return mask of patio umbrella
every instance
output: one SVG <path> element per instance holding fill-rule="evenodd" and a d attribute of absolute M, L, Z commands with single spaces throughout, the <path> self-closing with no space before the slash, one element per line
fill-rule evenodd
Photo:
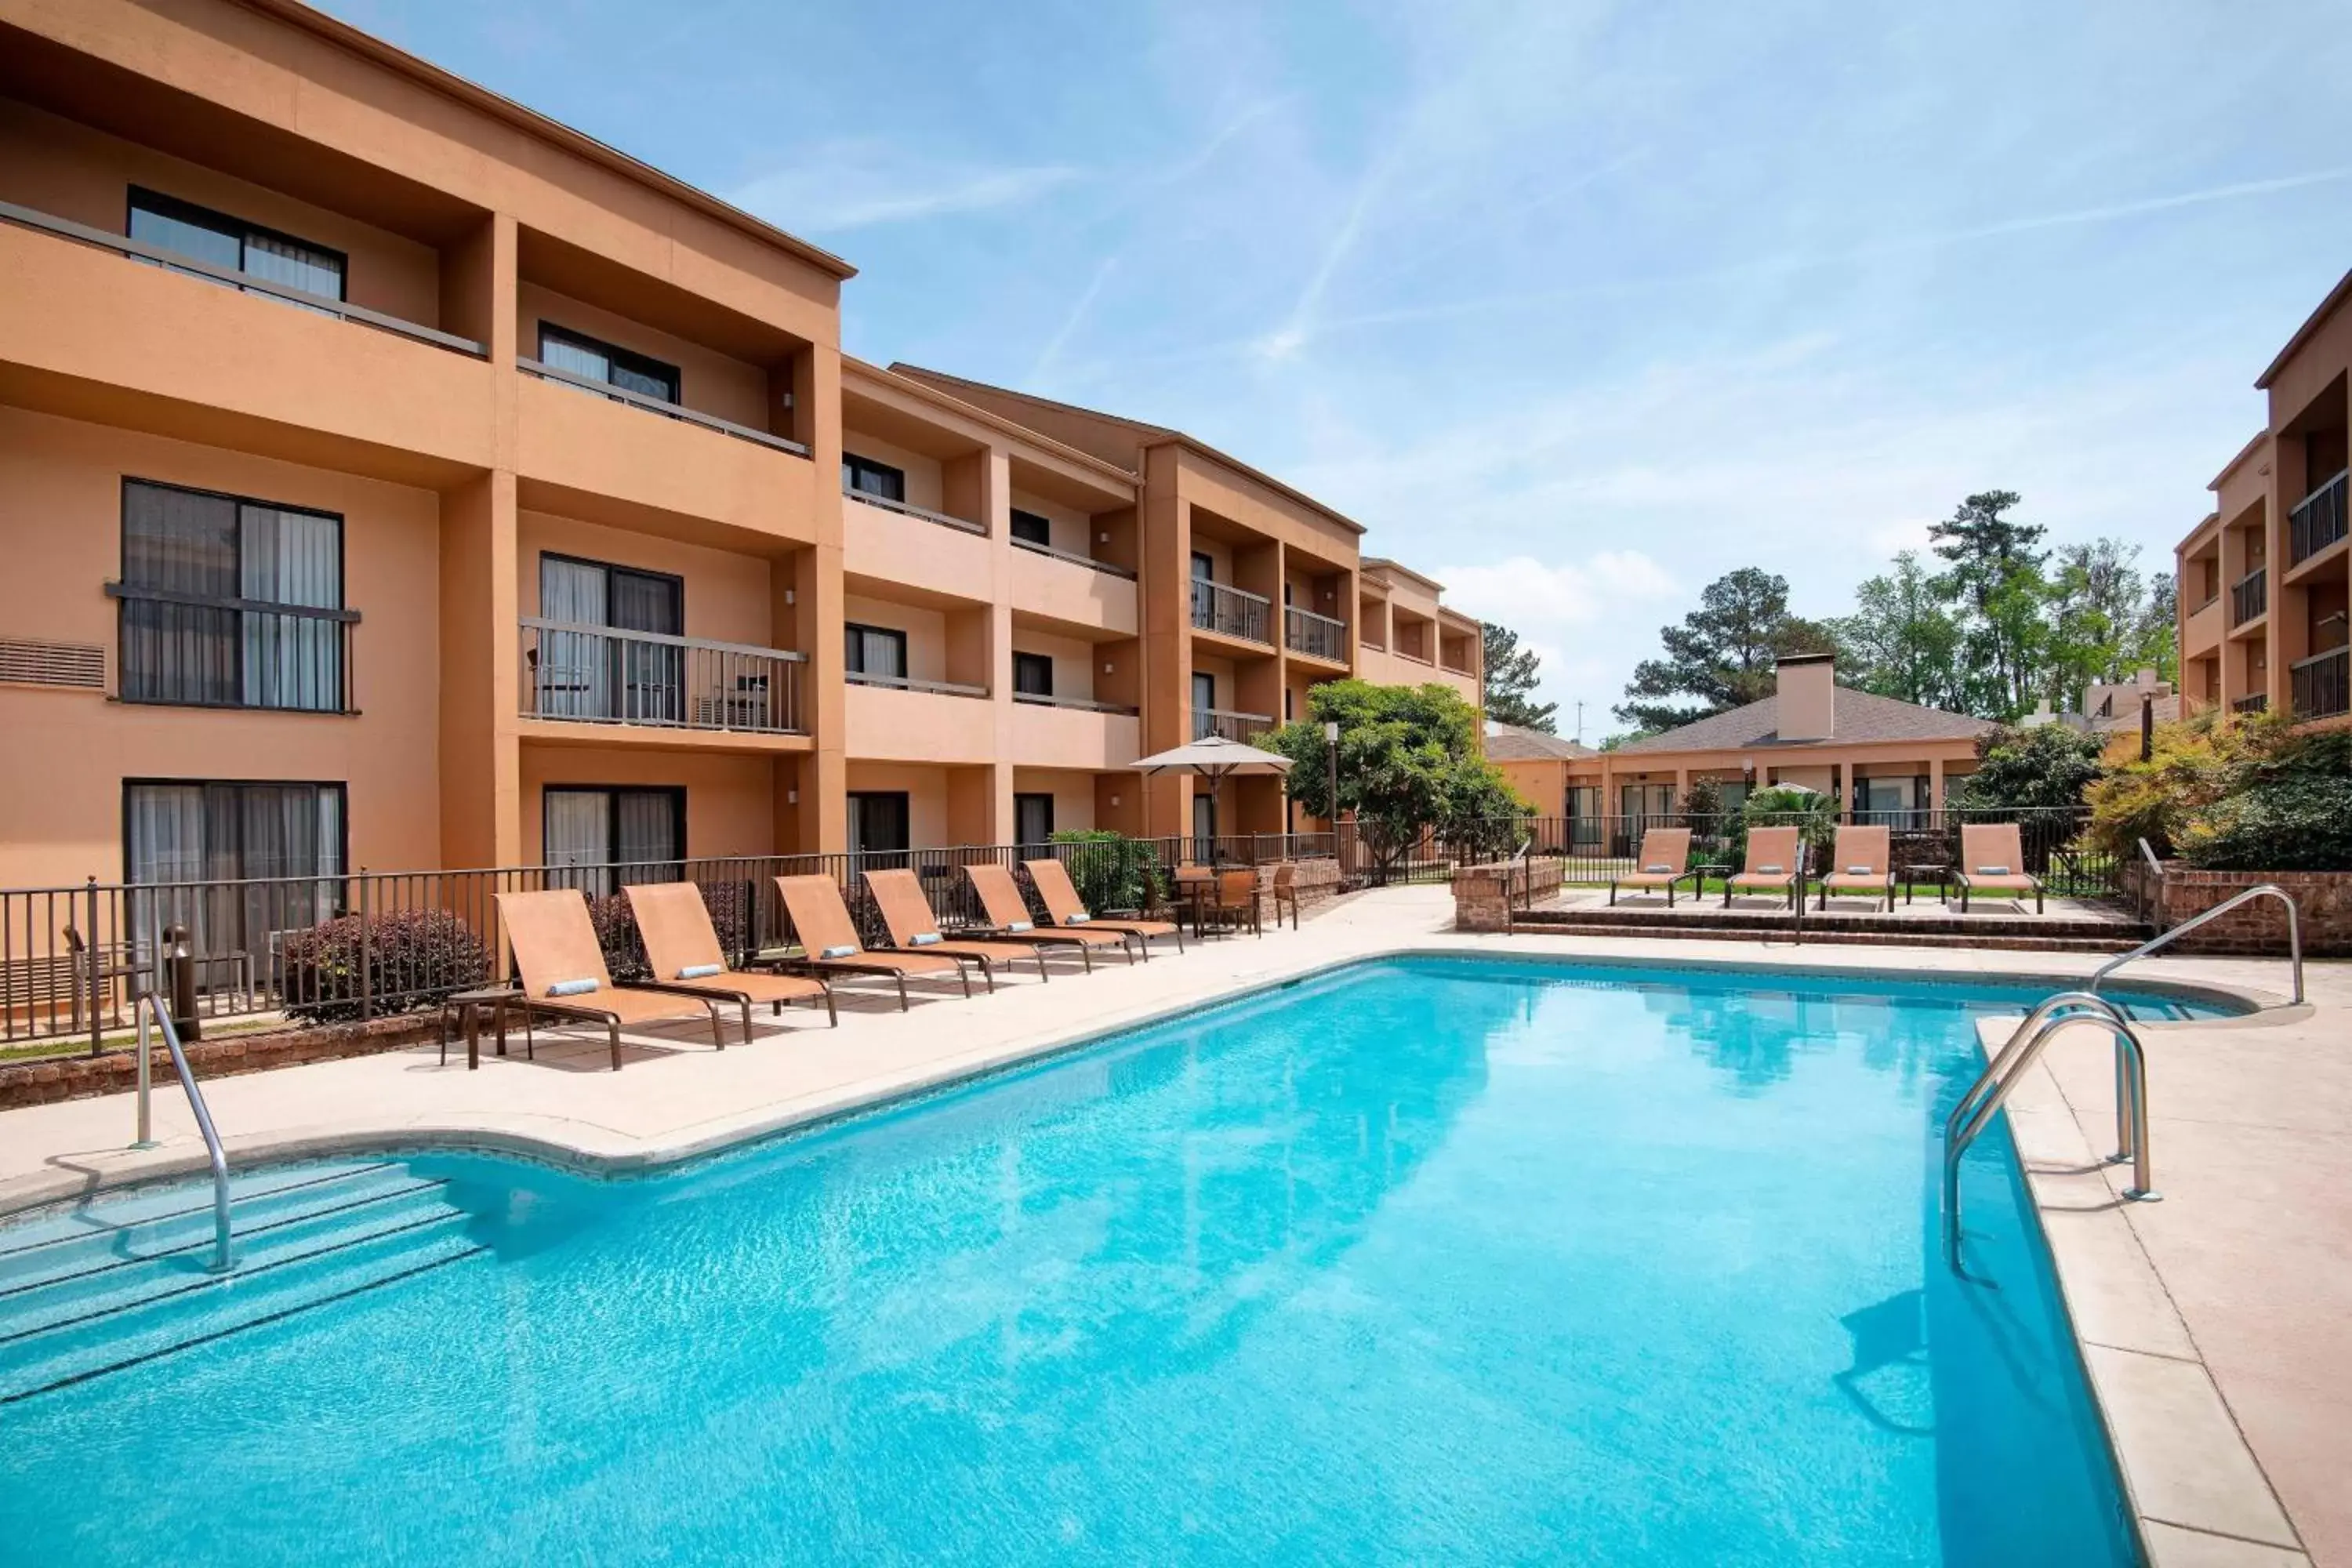
<path fill-rule="evenodd" d="M 1217 787 L 1229 774 L 1286 774 L 1294 765 L 1290 758 L 1213 734 L 1196 742 L 1139 760 L 1132 768 L 1147 776 L 1163 773 L 1188 773 L 1209 781 L 1209 826 L 1213 858 L 1217 836 Z"/>

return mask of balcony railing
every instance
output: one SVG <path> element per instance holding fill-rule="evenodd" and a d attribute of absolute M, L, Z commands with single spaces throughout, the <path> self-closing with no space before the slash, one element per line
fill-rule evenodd
<path fill-rule="evenodd" d="M 1192 623 L 1195 627 L 1251 641 L 1271 644 L 1268 625 L 1269 599 L 1235 587 L 1196 577 L 1192 580 Z"/>
<path fill-rule="evenodd" d="M 520 710 L 523 717 L 574 722 L 638 725 L 711 731 L 788 734 L 807 733 L 801 683 L 805 656 L 797 652 L 589 625 L 522 618 Z"/>
<path fill-rule="evenodd" d="M 2257 567 L 2233 584 L 2231 590 L 2231 623 L 2233 626 L 2242 625 L 2264 614 L 2267 608 L 2266 567 Z"/>
<path fill-rule="evenodd" d="M 2257 693 L 2244 696 L 2232 700 L 2230 705 L 2232 711 L 2242 714 L 2263 712 L 2267 708 L 2267 694 Z"/>
<path fill-rule="evenodd" d="M 613 401 L 624 403 L 674 419 L 707 428 L 736 438 L 804 458 L 811 452 L 803 444 L 609 383 L 557 367 L 534 359 L 518 357 L 517 366 L 523 374 L 584 390 Z"/>
<path fill-rule="evenodd" d="M 1 220 L 233 286 L 246 292 L 271 296 L 315 312 L 326 314 L 478 358 L 487 358 L 487 348 L 478 342 L 251 274 L 195 258 L 180 252 L 13 204 L 0 203 Z"/>
<path fill-rule="evenodd" d="M 986 686 L 931 680 L 858 671 L 845 672 L 845 679 L 850 684 L 875 686 L 918 692 L 984 700 L 989 694 Z"/>
<path fill-rule="evenodd" d="M 1271 715 L 1208 709 L 1195 709 L 1193 715 L 1193 739 L 1197 741 L 1214 735 L 1232 741 L 1245 743 L 1274 728 L 1275 721 Z"/>
<path fill-rule="evenodd" d="M 869 505 L 968 533 L 984 536 L 988 531 L 983 524 L 864 490 L 844 486 L 844 497 Z"/>
<path fill-rule="evenodd" d="M 2299 563 L 2347 536 L 2347 481 L 2352 479 L 2352 470 L 2341 471 L 2316 488 L 2290 511 L 2289 542 L 2290 564 Z"/>
<path fill-rule="evenodd" d="M 2339 647 L 2296 662 L 2291 666 L 2292 701 L 2294 716 L 2305 719 L 2326 717 L 2352 710 L 2352 689 L 2347 688 L 2352 675 L 2352 648 Z"/>
<path fill-rule="evenodd" d="M 1048 706 L 1120 716 L 1138 716 L 1140 710 L 1136 707 L 1082 698 L 1047 694 L 1015 692 L 1013 700 L 1017 703 Z"/>
<path fill-rule="evenodd" d="M 353 712 L 352 679 L 352 629 L 362 617 L 353 610 L 194 594 L 109 582 L 105 591 L 120 602 L 120 699 L 125 702 L 335 713 Z"/>
<path fill-rule="evenodd" d="M 1345 622 L 1308 611 L 1285 606 L 1285 645 L 1293 651 L 1343 664 L 1347 658 L 1347 630 Z"/>
<path fill-rule="evenodd" d="M 1015 536 L 1010 541 L 1015 548 L 1088 568 L 1100 573 L 1129 581 L 1136 581 L 1139 574 L 1129 569 L 1073 552 L 1062 550 Z"/>

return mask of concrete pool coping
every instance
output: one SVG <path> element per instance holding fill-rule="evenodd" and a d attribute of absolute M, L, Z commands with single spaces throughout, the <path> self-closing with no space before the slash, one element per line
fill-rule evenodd
<path fill-rule="evenodd" d="M 355 1152 L 459 1151 L 499 1154 L 610 1177 L 646 1173 L 1076 1050 L 1123 1032 L 1368 961 L 1407 956 L 1506 956 L 1599 967 L 2068 987 L 2089 973 L 2095 956 L 1889 949 L 1835 951 L 1755 942 L 1577 938 L 1571 934 L 1458 935 L 1442 931 L 1444 889 L 1388 889 L 1343 901 L 1295 932 L 1197 946 L 1190 952 L 962 1001 L 944 997 L 907 1014 L 859 1011 L 845 999 L 840 1030 L 763 1021 L 763 1038 L 715 1054 L 657 1031 L 633 1037 L 630 1071 L 602 1072 L 603 1043 L 543 1033 L 540 1062 L 487 1058 L 485 1072 L 434 1067 L 432 1046 L 206 1083 L 237 1168 Z M 2009 1121 L 2147 1559 L 2159 1567 L 2343 1562 L 2306 1547 L 2291 1518 L 2311 1500 L 2284 1498 L 2233 1412 L 2227 1380 L 2211 1367 L 2091 1142 L 2112 1105 L 2103 1035 L 2069 1028 L 2011 1100 Z M 0 1215 L 203 1171 L 204 1158 L 176 1086 L 165 1079 L 156 1092 L 157 1149 L 128 1152 L 128 1095 L 0 1112 Z M 2275 961 L 2163 959 L 2133 970 L 2130 987 L 2263 1007 L 2252 1016 L 2146 1026 L 2150 1039 L 2189 1043 L 2311 1025 L 2319 1008 L 2283 1005 Z M 2162 1108 L 2165 1050 L 2151 1043 L 2151 1099 Z M 2159 1121 L 2151 1137 L 2162 1188 L 2169 1123 Z"/>

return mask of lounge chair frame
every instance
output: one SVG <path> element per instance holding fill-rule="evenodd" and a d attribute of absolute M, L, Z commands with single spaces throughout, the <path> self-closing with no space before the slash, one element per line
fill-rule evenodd
<path fill-rule="evenodd" d="M 1960 911 L 1969 912 L 1972 894 L 1979 889 L 1988 895 L 2006 896 L 2021 908 L 2025 891 L 2032 891 L 2037 916 L 2045 912 L 2046 888 L 2042 879 L 2024 870 L 2021 831 L 2015 823 L 1964 825 L 1961 828 L 1960 856 L 1951 873 L 1960 890 Z M 1973 837 L 1979 844 L 1990 838 L 2000 840 L 2001 851 L 2018 869 L 1997 878 L 1986 878 L 1970 869 L 1980 859 L 1991 859 L 1995 851 L 1970 852 L 1969 844 Z"/>
<path fill-rule="evenodd" d="M 502 893 L 495 895 L 518 971 L 539 967 L 535 959 L 526 961 L 525 952 L 533 939 L 518 934 L 519 924 L 527 931 L 535 922 L 530 911 L 558 910 L 566 899 L 572 901 L 587 942 L 584 951 L 594 954 L 594 973 L 579 976 L 599 980 L 598 991 L 621 994 L 653 993 L 677 995 L 698 1002 L 708 1013 L 716 1048 L 724 1050 L 723 1021 L 716 998 L 656 984 L 620 985 L 613 981 L 590 921 L 584 895 L 577 888 Z M 624 1064 L 619 1027 L 625 1023 L 690 1021 L 693 1014 L 682 1011 L 666 1018 L 631 1018 L 619 1012 L 587 1002 L 534 994 L 525 973 L 515 996 L 503 1006 L 520 1012 L 530 1059 L 535 1060 L 534 1013 L 602 1025 L 607 1030 L 612 1068 L 618 1072 Z M 551 899 L 551 903 L 522 902 Z"/>
<path fill-rule="evenodd" d="M 1125 954 L 1130 966 L 1137 959 L 1123 934 L 1106 928 L 1088 936 L 1087 927 L 1014 931 L 1004 912 L 1016 906 L 1023 910 L 1022 921 L 1028 921 L 1027 907 L 1009 870 L 999 865 L 967 865 L 963 869 L 982 903 L 988 921 L 987 939 L 1038 946 L 1070 946 L 1078 950 L 1086 972 L 1091 973 L 1091 950 L 1107 944 L 1101 938 L 1110 938 Z"/>
<path fill-rule="evenodd" d="M 832 973 L 888 975 L 895 980 L 901 1012 L 910 1010 L 907 981 L 909 972 L 918 975 L 952 973 L 960 980 L 964 996 L 971 996 L 968 966 L 944 956 L 935 962 L 946 968 L 931 967 L 928 955 L 914 953 L 877 953 L 866 949 L 858 939 L 838 884 L 827 876 L 812 875 L 800 877 L 776 877 L 775 883 L 803 948 L 803 956 L 774 960 L 780 967 L 803 971 L 813 975 Z M 801 920 L 793 912 L 796 884 L 802 885 L 802 898 L 830 897 L 856 954 L 827 959 L 817 955 L 825 943 L 811 943 Z M 828 914 L 831 910 L 813 910 L 809 913 Z"/>
<path fill-rule="evenodd" d="M 1653 873 L 1641 870 L 1612 876 L 1607 903 L 1615 906 L 1621 886 L 1638 891 L 1653 891 L 1664 887 L 1669 909 L 1675 907 L 1676 885 L 1686 878 L 1693 882 L 1693 899 L 1699 898 L 1706 868 L 1687 868 L 1692 831 L 1686 828 L 1646 828 L 1635 858 L 1636 868 L 1660 863 L 1685 868 L 1667 873 Z M 1654 857 L 1649 851 L 1654 838 L 1674 847 L 1672 851 Z"/>
<path fill-rule="evenodd" d="M 1033 958 L 1043 983 L 1051 981 L 1043 949 L 1031 944 L 975 942 L 944 937 L 913 872 L 904 868 L 867 869 L 862 873 L 890 934 L 893 950 L 916 956 L 939 956 L 980 966 L 989 993 L 994 991 L 994 963 L 1000 960 L 1010 965 L 1018 952 Z M 923 931 L 910 931 L 903 942 L 890 907 L 890 895 L 895 892 L 901 900 L 910 899 L 923 910 Z M 910 939 L 922 933 L 939 937 L 940 941 L 917 946 Z"/>
<path fill-rule="evenodd" d="M 1150 957 L 1149 943 L 1150 937 L 1173 935 L 1181 956 L 1184 951 L 1181 921 L 1107 919 L 1094 916 L 1079 897 L 1065 865 L 1055 858 L 1025 859 L 1023 864 L 1059 931 L 1072 929 L 1061 923 L 1067 913 L 1087 916 L 1083 929 L 1116 933 L 1132 939 L 1147 963 Z"/>
<path fill-rule="evenodd" d="M 645 981 L 643 988 L 730 1000 L 739 1005 L 745 1042 L 751 1038 L 751 1007 L 762 1000 L 771 1005 L 772 1016 L 781 1016 L 789 998 L 756 995 L 735 983 L 740 979 L 772 979 L 783 983 L 785 976 L 729 967 L 718 973 L 690 981 Z M 663 966 L 646 926 L 646 900 L 676 898 L 670 889 L 694 889 L 693 905 L 707 926 L 710 917 L 698 888 L 690 882 L 624 886 L 623 891 L 630 896 L 631 912 L 638 926 L 640 940 L 646 947 L 649 964 L 658 975 Z M 825 1008 L 830 1026 L 839 1027 L 837 1006 L 829 983 L 821 975 L 791 978 L 790 984 L 814 984 L 818 994 L 806 999 Z M 722 963 L 726 961 L 712 928 L 709 946 Z"/>

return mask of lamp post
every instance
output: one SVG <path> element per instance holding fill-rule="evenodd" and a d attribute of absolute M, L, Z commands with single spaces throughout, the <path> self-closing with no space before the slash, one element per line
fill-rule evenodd
<path fill-rule="evenodd" d="M 1327 744 L 1327 759 L 1329 818 L 1334 844 L 1335 860 L 1340 861 L 1340 871 L 1343 878 L 1348 874 L 1348 868 L 1341 856 L 1340 843 L 1339 806 L 1337 785 L 1338 771 L 1337 763 L 1340 726 L 1338 721 L 1327 721 L 1322 728 Z"/>

